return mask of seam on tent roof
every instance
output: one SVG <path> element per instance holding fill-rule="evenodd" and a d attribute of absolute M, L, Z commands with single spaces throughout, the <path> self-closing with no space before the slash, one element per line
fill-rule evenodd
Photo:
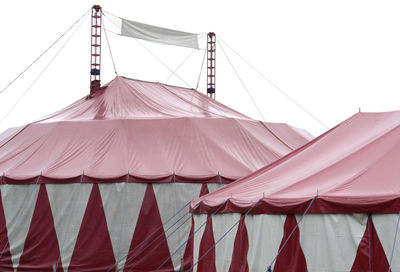
<path fill-rule="evenodd" d="M 368 145 L 381 139 L 383 135 L 378 136 L 380 137 L 375 137 L 374 139 L 369 141 L 361 148 L 356 151 L 349 154 L 336 160 L 335 162 L 325 166 L 323 169 L 318 169 L 311 174 L 309 174 L 305 177 L 300 180 L 298 180 L 294 183 L 275 191 L 270 194 L 275 194 L 280 192 L 281 190 L 285 190 L 289 188 L 294 187 L 301 183 L 305 180 L 309 179 L 322 172 L 330 168 L 335 167 L 343 160 L 349 157 L 367 147 Z M 329 132 L 343 124 L 342 123 L 314 139 L 302 147 L 293 152 L 288 154 L 274 162 L 259 170 L 270 169 L 280 163 L 288 159 L 293 156 L 296 156 L 305 150 L 305 148 L 310 146 L 317 142 L 322 138 L 326 137 L 329 133 Z M 331 192 L 339 187 L 351 182 L 360 176 L 365 174 L 368 169 L 362 169 L 362 172 L 355 176 L 350 180 L 346 181 L 346 183 L 342 183 L 338 184 L 339 183 L 332 184 L 331 188 L 330 188 L 322 193 L 325 194 Z M 385 136 L 387 133 L 391 133 L 398 127 L 396 127 L 384 133 Z M 258 173 L 258 170 L 251 175 Z M 385 154 L 381 155 L 384 156 Z"/>
<path fill-rule="evenodd" d="M 276 160 L 283 156 L 283 155 L 272 148 L 271 147 L 272 145 L 267 144 L 267 143 L 260 140 L 255 136 L 252 134 L 247 132 L 243 125 L 241 124 L 240 120 L 234 119 L 234 120 L 237 124 L 239 131 L 240 129 L 241 134 L 244 134 L 251 142 L 255 142 L 266 148 L 268 153 L 274 156 L 274 160 Z M 265 155 L 264 151 L 260 151 L 262 152 L 257 152 L 257 155 L 261 155 L 259 156 Z M 263 121 L 254 121 L 257 123 Z M 276 136 L 274 135 L 273 135 L 271 136 Z"/>
<path fill-rule="evenodd" d="M 203 137 L 207 138 L 212 144 L 212 147 L 219 150 L 225 155 L 233 160 L 239 164 L 242 164 L 242 160 L 239 158 L 235 156 L 231 156 L 228 151 L 221 147 L 216 141 L 215 137 L 211 137 L 210 135 L 211 134 L 206 131 L 205 131 L 199 126 L 195 123 L 192 122 L 195 126 L 197 130 L 197 131 L 201 133 Z M 217 169 L 218 167 L 217 163 L 220 161 L 217 161 L 215 157 L 212 157 L 213 161 L 213 164 L 217 166 Z M 250 173 L 251 171 L 251 170 L 248 166 L 243 165 Z M 231 120 L 234 122 L 234 121 L 238 121 L 237 120 L 232 118 Z M 210 147 L 210 143 L 206 146 Z M 219 170 L 218 173 L 220 173 Z M 224 173 L 221 174 L 224 175 Z"/>
<path fill-rule="evenodd" d="M 334 163 L 323 169 L 321 170 L 324 171 L 335 166 L 344 160 L 347 159 L 353 155 L 358 153 L 367 148 L 370 144 L 375 143 L 379 141 L 383 141 L 386 139 L 381 139 L 385 136 L 392 133 L 396 133 L 396 130 L 400 128 L 396 126 L 371 140 L 367 141 L 366 143 L 362 145 L 362 147 L 358 149 L 354 152 L 352 152 Z M 387 153 L 392 151 L 392 149 L 389 149 L 388 151 L 382 154 L 382 155 L 371 162 L 365 167 L 362 169 L 355 175 L 349 180 L 347 180 L 343 183 L 338 184 L 338 183 L 334 184 L 332 188 L 325 192 L 323 193 L 328 193 L 333 191 L 344 185 L 348 184 L 352 182 L 356 179 L 364 175 L 369 171 L 371 170 L 370 166 L 373 165 L 387 154 Z M 318 173 L 313 174 L 314 175 Z"/>
<path fill-rule="evenodd" d="M 230 118 L 225 115 L 223 115 L 209 111 L 197 105 L 192 103 L 186 99 L 178 95 L 172 91 L 167 87 L 161 83 L 156 83 L 158 84 L 164 88 L 166 90 L 184 102 L 190 104 L 188 105 L 192 105 L 197 108 L 212 115 L 214 115 L 219 116 L 223 118 Z M 195 92 L 197 91 L 193 89 L 192 91 Z"/>
<path fill-rule="evenodd" d="M 155 100 L 143 95 L 142 91 L 141 91 L 137 88 L 136 87 L 129 84 L 124 81 L 121 82 L 124 84 L 129 88 L 133 89 L 136 92 L 131 92 L 131 96 L 132 94 L 136 99 L 142 103 L 147 107 L 152 110 L 157 112 L 161 114 L 167 115 L 172 117 L 174 116 L 170 114 L 165 111 L 160 111 L 162 110 L 157 109 L 157 108 L 161 108 L 164 110 L 165 108 L 164 106 L 156 101 Z M 155 108 L 155 107 L 150 104 L 149 103 L 150 100 L 152 104 L 155 104 L 159 107 Z M 142 98 L 145 97 L 147 98 L 147 100 Z M 154 84 L 159 84 L 157 83 L 151 83 Z"/>
<path fill-rule="evenodd" d="M 27 128 L 27 127 L 31 125 L 32 124 L 28 124 L 24 126 L 16 133 L 9 139 L 4 143 L 0 146 L 0 149 L 10 142 L 11 141 L 21 133 L 23 133 L 21 132 Z"/>
<path fill-rule="evenodd" d="M 293 151 L 294 149 L 287 144 L 270 129 L 263 123 L 265 122 L 259 121 L 266 130 L 267 130 L 276 138 L 282 143 L 286 146 L 291 150 Z"/>

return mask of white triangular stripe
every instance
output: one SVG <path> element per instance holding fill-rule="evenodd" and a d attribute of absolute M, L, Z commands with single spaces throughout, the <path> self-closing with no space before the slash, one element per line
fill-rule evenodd
<path fill-rule="evenodd" d="M 201 184 L 187 183 L 165 183 L 161 184 L 153 184 L 153 187 L 157 201 L 161 219 L 164 225 L 164 231 L 166 231 L 167 241 L 170 253 L 172 254 L 177 251 L 175 255 L 171 257 L 175 270 L 178 270 L 180 266 L 180 262 L 185 250 L 185 246 L 179 247 L 188 237 L 191 225 L 191 216 L 189 213 L 189 205 L 182 210 L 179 214 L 174 217 L 173 216 L 186 205 L 190 201 L 198 197 L 201 189 Z M 172 216 L 173 218 L 166 224 L 165 224 Z M 178 223 L 177 221 L 182 217 L 183 217 Z M 168 227 L 171 230 L 167 231 Z M 172 226 L 175 222 L 176 224 Z"/>
<path fill-rule="evenodd" d="M 207 214 L 195 214 L 193 215 L 194 221 L 194 229 L 195 235 L 194 233 L 193 248 L 193 264 L 196 264 L 199 256 L 199 249 L 201 240 L 203 236 L 206 225 L 207 218 Z M 193 268 L 193 272 L 197 272 L 197 264 Z"/>
<path fill-rule="evenodd" d="M 394 243 L 395 242 L 394 250 L 393 255 L 391 266 L 391 271 L 400 271 L 400 227 L 397 231 L 396 243 L 394 239 L 396 230 L 397 222 L 399 215 L 397 214 L 375 214 L 371 216 L 380 241 L 385 252 L 387 260 L 390 264 L 390 260 Z"/>
<path fill-rule="evenodd" d="M 67 271 L 69 266 L 75 245 L 79 232 L 88 201 L 92 188 L 93 184 L 87 184 L 75 183 L 73 184 L 47 184 L 46 187 L 48 194 L 49 200 L 54 221 L 54 225 L 57 236 L 60 249 L 61 259 L 64 271 Z"/>
<path fill-rule="evenodd" d="M 115 257 L 118 264 L 118 271 L 122 271 L 128 254 L 133 235 L 141 208 L 147 184 L 135 183 L 114 183 L 112 184 L 99 184 L 100 191 L 108 228 Z"/>
<path fill-rule="evenodd" d="M 284 231 L 284 223 L 286 219 L 286 215 L 248 214 L 245 218 L 245 224 L 248 232 L 249 248 L 247 259 L 250 271 L 266 271 L 268 267 L 278 252 Z"/>
<path fill-rule="evenodd" d="M 4 209 L 4 211 L 8 236 L 14 269 L 19 265 L 20 258 L 23 252 L 25 242 L 27 234 L 28 233 L 37 198 L 38 193 L 40 186 L 39 184 L 33 184 L 31 185 L 1 185 L 1 193 Z"/>
<path fill-rule="evenodd" d="M 216 244 L 215 249 L 215 253 L 216 271 L 229 271 L 230 266 L 232 259 L 233 248 L 236 235 L 240 218 L 240 214 L 236 213 L 227 213 L 223 214 L 217 214 L 212 216 L 212 219 L 214 240 Z M 220 238 L 220 242 L 217 242 Z M 228 232 L 229 228 L 231 230 Z"/>
<path fill-rule="evenodd" d="M 308 272 L 329 271 L 350 271 L 355 259 L 358 247 L 365 231 L 368 216 L 365 214 L 307 214 L 299 225 L 300 235 L 300 242 L 307 264 Z M 297 216 L 298 223 L 302 216 Z"/>

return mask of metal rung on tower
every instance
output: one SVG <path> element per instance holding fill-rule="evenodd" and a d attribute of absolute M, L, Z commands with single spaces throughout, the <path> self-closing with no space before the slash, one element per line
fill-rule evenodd
<path fill-rule="evenodd" d="M 216 69 L 216 37 L 215 33 L 211 32 L 210 31 L 207 35 L 207 94 L 210 98 L 215 99 L 215 85 L 216 73 L 215 75 Z"/>
<path fill-rule="evenodd" d="M 93 97 L 94 93 L 100 88 L 100 82 L 101 52 L 101 35 L 102 15 L 102 11 L 101 6 L 97 5 L 92 6 L 91 27 L 91 55 L 90 78 L 90 97 Z"/>

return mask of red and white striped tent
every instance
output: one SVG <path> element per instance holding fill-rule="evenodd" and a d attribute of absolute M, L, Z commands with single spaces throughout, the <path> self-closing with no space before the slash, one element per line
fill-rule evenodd
<path fill-rule="evenodd" d="M 255 121 L 211 99 L 195 90 L 124 78 L 117 77 L 97 92 L 92 99 L 83 98 L 66 108 L 39 121 L 21 127 L 10 129 L 0 135 L 0 191 L 0 271 L 52 271 L 54 267 L 58 271 L 155 271 L 162 261 L 167 260 L 159 271 L 171 271 L 179 268 L 185 248 L 181 249 L 175 256 L 171 256 L 181 242 L 187 239 L 191 223 L 188 205 L 191 200 L 199 196 L 202 183 L 211 191 L 246 175 L 279 158 L 307 142 L 312 137 L 304 131 L 286 125 Z M 189 219 L 181 224 L 178 232 L 168 234 L 166 225 L 182 209 Z M 186 255 L 191 256 L 189 243 Z M 157 243 L 149 243 L 157 237 Z"/>
<path fill-rule="evenodd" d="M 358 113 L 304 146 L 264 168 L 227 186 L 193 201 L 191 205 L 195 223 L 194 256 L 195 271 L 261 271 L 283 271 L 391 271 L 400 271 L 400 242 L 397 234 L 400 212 L 400 111 L 379 113 Z"/>

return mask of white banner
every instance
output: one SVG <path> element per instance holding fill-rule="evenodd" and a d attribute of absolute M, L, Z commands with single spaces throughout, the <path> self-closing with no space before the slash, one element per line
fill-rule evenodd
<path fill-rule="evenodd" d="M 187 47 L 192 48 L 199 49 L 198 40 L 197 34 L 184 32 L 170 29 L 164 28 L 159 27 L 122 19 L 121 31 L 121 35 L 154 42 L 165 44 Z"/>

